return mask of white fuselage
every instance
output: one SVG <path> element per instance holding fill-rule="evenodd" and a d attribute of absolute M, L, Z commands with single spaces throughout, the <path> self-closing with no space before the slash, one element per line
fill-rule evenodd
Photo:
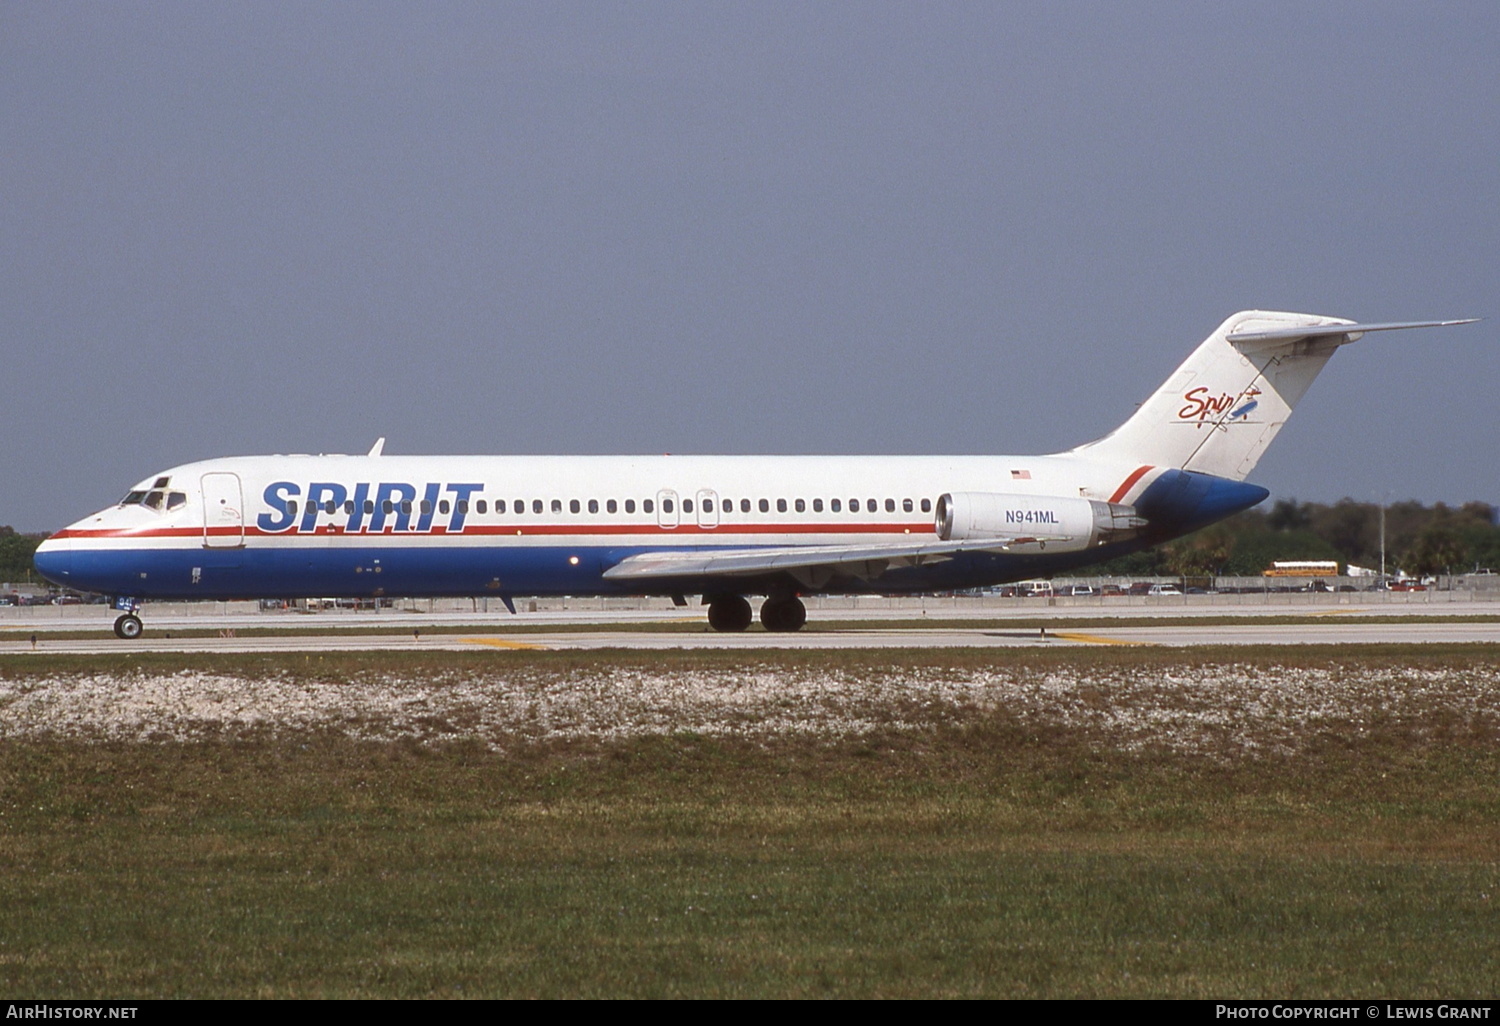
<path fill-rule="evenodd" d="M 741 456 L 544 457 L 264 456 L 213 460 L 177 467 L 146 479 L 130 492 L 138 501 L 105 509 L 66 528 L 46 544 L 40 565 L 76 588 L 142 597 L 471 594 L 569 594 L 676 591 L 692 581 L 610 584 L 602 573 L 622 559 L 653 550 L 888 544 L 935 538 L 935 505 L 950 492 L 1000 493 L 1042 501 L 1044 519 L 1049 498 L 1087 498 L 1128 503 L 1162 473 L 1146 468 L 1095 463 L 1065 454 L 1045 457 L 885 457 Z M 879 590 L 911 590 L 953 577 L 949 572 L 878 583 Z M 867 590 L 858 580 L 843 580 L 842 587 Z M 990 566 L 983 579 L 1006 576 Z"/>

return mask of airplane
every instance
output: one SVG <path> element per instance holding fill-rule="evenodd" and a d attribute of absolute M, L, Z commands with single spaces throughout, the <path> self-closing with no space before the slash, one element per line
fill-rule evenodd
<path fill-rule="evenodd" d="M 801 595 L 924 592 L 980 587 L 1040 577 L 1110 559 L 1180 537 L 1261 503 L 1269 490 L 1244 481 L 1334 350 L 1371 332 L 1472 323 L 1478 319 L 1364 324 L 1334 317 L 1246 310 L 1229 317 L 1114 433 L 1065 452 L 1035 456 L 385 456 L 382 439 L 365 455 L 279 455 L 215 459 L 174 467 L 144 479 L 117 504 L 67 526 L 39 545 L 34 561 L 40 575 L 60 586 L 110 595 L 120 613 L 113 630 L 123 640 L 141 636 L 143 601 L 321 597 L 497 597 L 514 613 L 516 596 L 670 595 L 678 606 L 699 594 L 715 631 L 744 631 L 754 620 L 748 596 L 764 596 L 759 618 L 767 631 L 797 631 L 807 620 Z"/>

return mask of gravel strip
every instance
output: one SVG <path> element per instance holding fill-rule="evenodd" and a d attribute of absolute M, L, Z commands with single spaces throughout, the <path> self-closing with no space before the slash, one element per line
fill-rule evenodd
<path fill-rule="evenodd" d="M 1024 724 L 1071 730 L 1127 750 L 1154 748 L 1201 754 L 1291 753 L 1328 731 L 1350 737 L 1379 724 L 1423 732 L 1456 730 L 1500 738 L 1500 672 L 1491 667 L 1429 670 L 1405 669 L 1185 666 L 1084 671 L 926 669 L 856 674 L 771 667 L 719 672 L 608 670 L 589 672 L 458 673 L 412 678 L 397 675 L 328 681 L 276 676 L 260 679 L 194 672 L 57 675 L 0 682 L 0 739 L 46 736 L 88 740 L 183 742 L 253 730 L 287 732 L 336 730 L 358 739 L 439 742 L 475 739 L 499 750 L 523 742 L 569 739 L 603 740 L 682 732 L 755 738 L 794 734 L 843 739 L 889 730 L 918 731 L 1001 712 Z"/>

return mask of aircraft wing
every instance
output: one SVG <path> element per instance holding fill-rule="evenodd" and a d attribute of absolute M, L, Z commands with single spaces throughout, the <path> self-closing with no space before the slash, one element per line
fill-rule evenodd
<path fill-rule="evenodd" d="M 851 576 L 868 580 L 894 568 L 920 565 L 945 560 L 962 551 L 1007 551 L 1013 544 L 1052 541 L 1050 537 L 1028 536 L 944 541 L 935 538 L 871 545 L 792 546 L 714 549 L 682 549 L 647 552 L 628 557 L 602 573 L 605 578 L 615 580 L 635 580 L 692 576 L 744 576 L 786 571 L 812 587 L 836 576 Z"/>

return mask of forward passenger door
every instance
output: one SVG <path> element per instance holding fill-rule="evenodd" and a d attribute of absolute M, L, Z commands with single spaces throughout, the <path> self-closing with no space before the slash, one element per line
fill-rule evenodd
<path fill-rule="evenodd" d="M 201 481 L 204 519 L 204 548 L 237 548 L 244 546 L 244 524 L 241 482 L 237 474 L 230 472 L 213 472 L 202 475 Z"/>

